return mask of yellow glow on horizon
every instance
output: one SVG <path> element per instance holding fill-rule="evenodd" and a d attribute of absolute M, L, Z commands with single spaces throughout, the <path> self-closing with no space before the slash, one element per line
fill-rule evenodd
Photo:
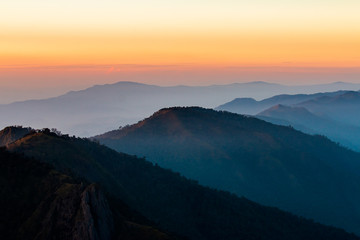
<path fill-rule="evenodd" d="M 185 63 L 198 65 L 204 64 L 227 65 L 272 65 L 293 64 L 306 65 L 355 66 L 360 66 L 360 34 L 345 32 L 338 33 L 326 32 L 319 33 L 311 32 L 295 32 L 291 33 L 278 31 L 270 33 L 259 32 L 247 33 L 224 33 L 220 35 L 210 32 L 197 34 L 184 32 L 122 33 L 117 34 L 105 33 L 100 35 L 90 34 L 51 34 L 41 33 L 0 35 L 0 65 L 27 64 L 45 65 L 50 64 L 128 64 L 180 64 Z"/>

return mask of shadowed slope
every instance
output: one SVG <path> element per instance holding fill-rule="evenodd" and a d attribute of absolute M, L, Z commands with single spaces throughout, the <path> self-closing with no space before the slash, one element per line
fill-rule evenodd
<path fill-rule="evenodd" d="M 145 160 L 116 152 L 98 144 L 87 140 L 57 136 L 53 134 L 39 132 L 27 136 L 8 146 L 10 150 L 23 153 L 38 158 L 42 161 L 51 163 L 58 169 L 69 169 L 77 175 L 91 181 L 95 180 L 108 191 L 123 200 L 146 217 L 159 224 L 161 228 L 187 237 L 194 240 L 205 239 L 213 240 L 224 239 L 315 239 L 352 239 L 356 237 L 340 230 L 328 227 L 305 220 L 276 209 L 262 206 L 243 198 L 239 198 L 228 193 L 220 192 L 203 187 L 172 172 L 153 165 Z"/>
<path fill-rule="evenodd" d="M 274 125 L 258 119 L 219 111 L 195 108 L 171 108 L 161 110 L 149 118 L 134 125 L 95 137 L 101 142 L 119 151 L 144 156 L 149 160 L 163 167 L 172 169 L 181 173 L 190 178 L 198 180 L 203 184 L 216 188 L 230 191 L 240 196 L 244 196 L 264 204 L 276 206 L 325 223 L 343 227 L 351 231 L 360 232 L 360 208 L 358 203 L 360 199 L 360 193 L 355 189 L 360 189 L 360 154 L 345 149 L 323 137 L 306 135 L 291 128 Z"/>
<path fill-rule="evenodd" d="M 119 200 L 106 197 L 97 185 L 81 183 L 68 176 L 53 170 L 50 165 L 7 152 L 3 149 L 0 149 L 0 225 L 0 238 L 4 240 L 19 239 L 44 239 L 105 240 L 114 239 L 135 240 L 146 239 L 151 240 L 160 239 L 167 240 L 174 239 L 161 232 L 149 226 L 141 225 L 144 221 L 139 218 L 137 213 L 131 210 Z"/>

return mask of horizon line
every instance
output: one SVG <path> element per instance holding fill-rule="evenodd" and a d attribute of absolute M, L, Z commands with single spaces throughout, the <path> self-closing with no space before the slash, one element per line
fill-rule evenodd
<path fill-rule="evenodd" d="M 61 94 L 55 96 L 42 98 L 32 98 L 24 100 L 14 101 L 7 103 L 0 103 L 1 106 L 32 101 L 39 101 L 52 99 L 67 95 L 68 94 L 80 92 L 88 90 L 93 88 L 98 87 L 110 86 L 118 84 L 135 84 L 145 86 L 150 86 L 162 88 L 188 87 L 190 88 L 213 87 L 217 87 L 234 85 L 249 84 L 264 84 L 281 86 L 288 87 L 300 87 L 323 86 L 328 85 L 341 84 L 360 85 L 360 83 L 348 82 L 342 81 L 338 81 L 316 84 L 307 84 L 291 85 L 275 83 L 268 81 L 258 81 L 240 82 L 236 82 L 224 84 L 197 85 L 174 85 L 168 86 L 153 84 L 149 84 L 140 82 L 132 81 L 118 81 L 113 83 L 99 84 L 95 84 L 85 88 L 78 90 L 71 90 Z M 354 91 L 352 90 L 344 90 L 347 91 Z"/>

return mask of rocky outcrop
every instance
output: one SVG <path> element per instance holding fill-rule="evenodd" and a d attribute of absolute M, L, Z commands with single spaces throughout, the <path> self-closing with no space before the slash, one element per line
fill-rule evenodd
<path fill-rule="evenodd" d="M 32 129 L 30 128 L 24 128 L 20 126 L 10 126 L 12 127 L 7 127 L 0 131 L 0 146 L 5 146 L 21 138 L 32 131 Z"/>
<path fill-rule="evenodd" d="M 83 216 L 83 220 L 79 224 L 76 234 L 73 239 L 82 239 L 81 236 L 87 236 L 87 239 L 92 240 L 101 240 L 110 239 L 113 231 L 113 218 L 107 201 L 103 193 L 97 189 L 96 185 L 90 185 L 85 189 L 81 195 L 80 211 L 81 211 Z"/>
<path fill-rule="evenodd" d="M 70 240 L 108 240 L 112 239 L 131 240 L 144 240 L 175 239 L 148 225 L 144 218 L 132 210 L 119 199 L 106 196 L 98 185 L 82 183 L 69 176 L 56 171 L 49 165 L 33 159 L 25 158 L 23 156 L 7 152 L 4 147 L 0 149 L 0 240 L 7 240 Z"/>
<path fill-rule="evenodd" d="M 35 222 L 39 224 L 38 229 L 34 234 L 34 239 L 66 239 L 81 240 L 85 239 L 92 240 L 103 240 L 112 239 L 113 229 L 114 225 L 112 215 L 107 201 L 103 194 L 94 184 L 87 186 L 80 184 L 71 184 L 67 183 L 60 186 L 55 193 L 48 196 L 42 201 L 30 217 L 26 221 L 20 229 L 19 239 L 22 239 L 31 232 Z"/>

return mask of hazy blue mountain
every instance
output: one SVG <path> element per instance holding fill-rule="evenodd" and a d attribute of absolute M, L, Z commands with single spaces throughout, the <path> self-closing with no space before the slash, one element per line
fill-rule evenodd
<path fill-rule="evenodd" d="M 259 113 L 275 105 L 281 104 L 284 105 L 290 105 L 295 104 L 316 98 L 324 96 L 335 96 L 343 94 L 348 91 L 335 91 L 337 92 L 332 92 L 309 94 L 300 94 L 292 95 L 286 94 L 278 95 L 258 101 L 252 98 L 237 98 L 227 103 L 221 105 L 215 108 L 217 110 L 222 110 L 240 114 L 245 114 L 254 115 Z"/>
<path fill-rule="evenodd" d="M 351 90 L 360 90 L 360 84 L 337 83 L 309 86 L 287 86 L 263 82 L 237 83 L 226 85 L 201 86 L 195 87 L 185 86 L 163 87 L 130 82 L 120 82 L 115 84 L 99 85 L 81 91 L 71 92 L 58 97 L 41 100 L 32 100 L 4 105 L 0 105 L 1 118 L 0 127 L 12 125 L 18 125 L 31 126 L 36 128 L 55 127 L 67 133 L 82 136 L 92 136 L 112 129 L 116 127 L 134 123 L 162 108 L 176 106 L 199 106 L 212 108 L 238 97 L 249 97 L 257 99 L 261 99 L 273 96 L 277 94 L 314 93 L 321 91 L 334 91 L 342 89 Z"/>
<path fill-rule="evenodd" d="M 307 135 L 288 127 L 279 126 L 251 117 L 199 108 L 170 108 L 161 110 L 150 117 L 134 125 L 106 133 L 96 137 L 101 143 L 119 151 L 144 156 L 149 160 L 163 167 L 172 169 L 179 172 L 187 177 L 198 180 L 202 184 L 229 191 L 267 205 L 279 207 L 303 216 L 309 217 L 321 222 L 345 228 L 351 231 L 360 232 L 360 191 L 360 154 L 341 147 L 324 137 Z"/>
<path fill-rule="evenodd" d="M 305 126 L 310 124 L 314 121 L 318 121 L 318 119 L 323 119 L 321 120 L 325 121 L 329 120 L 321 117 L 322 116 L 317 116 L 306 109 L 306 108 L 302 107 L 298 107 L 288 106 L 280 104 L 278 104 L 264 111 L 257 114 L 257 116 L 274 117 L 278 117 L 279 119 L 283 119 L 288 121 L 291 122 L 303 123 Z"/>
<path fill-rule="evenodd" d="M 290 125 L 296 129 L 306 133 L 313 134 L 319 134 L 324 135 L 328 137 L 333 141 L 338 142 L 342 145 L 360 152 L 360 127 L 350 125 L 335 121 L 326 117 L 317 115 L 312 113 L 303 107 L 294 106 L 276 105 L 256 115 L 259 118 L 272 123 L 280 125 L 288 126 Z"/>
<path fill-rule="evenodd" d="M 322 134 L 339 143 L 354 150 L 360 151 L 360 92 L 350 91 L 339 91 L 333 92 L 311 94 L 279 95 L 259 101 L 247 98 L 239 98 L 215 108 L 218 110 L 223 110 L 235 113 L 254 115 L 259 118 L 275 124 L 287 126 L 291 125 L 296 129 L 311 134 Z"/>
<path fill-rule="evenodd" d="M 323 115 L 336 121 L 347 124 L 360 127 L 360 92 L 350 91 L 343 94 L 335 96 L 326 96 L 320 97 L 306 101 L 296 104 L 297 106 L 301 106 L 306 108 L 310 111 L 319 115 Z"/>
<path fill-rule="evenodd" d="M 246 239 L 282 240 L 289 239 L 300 240 L 304 239 L 317 240 L 358 239 L 358 237 L 346 233 L 342 230 L 322 225 L 270 207 L 265 207 L 244 198 L 239 198 L 231 194 L 210 189 L 199 185 L 194 181 L 188 180 L 178 174 L 154 165 L 142 159 L 116 152 L 106 147 L 85 139 L 57 135 L 46 130 L 31 133 L 9 145 L 8 149 L 53 165 L 59 171 L 70 172 L 79 178 L 92 182 L 97 182 L 100 186 L 117 198 L 124 200 L 127 205 L 157 224 L 161 228 L 187 237 L 191 240 Z M 6 182 L 6 176 L 15 181 L 15 186 L 19 186 L 20 193 L 7 189 L 6 192 L 13 194 L 22 194 L 18 202 L 26 204 L 26 199 L 38 197 L 46 194 L 42 189 L 43 184 L 50 187 L 52 182 L 44 181 L 41 174 L 30 174 L 37 171 L 28 164 L 23 166 L 21 162 L 7 161 L 11 163 L 10 167 L 2 167 L 1 172 L 9 170 L 7 175 L 2 173 L 0 179 L 5 178 L 5 186 L 9 186 L 14 181 Z M 131 211 L 126 214 L 125 208 L 120 208 L 124 217 L 118 220 L 123 224 L 118 231 L 127 230 L 135 233 L 139 230 L 139 235 L 129 239 L 147 239 L 142 237 L 144 233 L 156 239 L 166 239 L 166 235 L 158 231 L 152 234 L 152 228 L 147 228 L 133 222 L 138 218 Z M 60 191 L 55 188 L 48 188 L 56 190 L 55 196 L 60 193 L 65 196 L 72 188 L 65 185 L 65 191 Z M 118 201 L 109 201 L 110 210 L 118 209 Z M 50 171 L 45 171 L 45 175 L 53 174 L 55 179 L 57 175 Z M 67 182 L 66 177 L 60 174 L 62 181 Z M 40 190 L 40 194 L 31 194 L 36 190 Z M 71 216 L 71 208 L 66 216 Z M 24 179 L 18 176 L 24 174 Z M 17 218 L 12 214 L 12 220 Z M 17 172 L 17 176 L 12 173 Z M 4 191 L 3 186 L 0 191 Z"/>

